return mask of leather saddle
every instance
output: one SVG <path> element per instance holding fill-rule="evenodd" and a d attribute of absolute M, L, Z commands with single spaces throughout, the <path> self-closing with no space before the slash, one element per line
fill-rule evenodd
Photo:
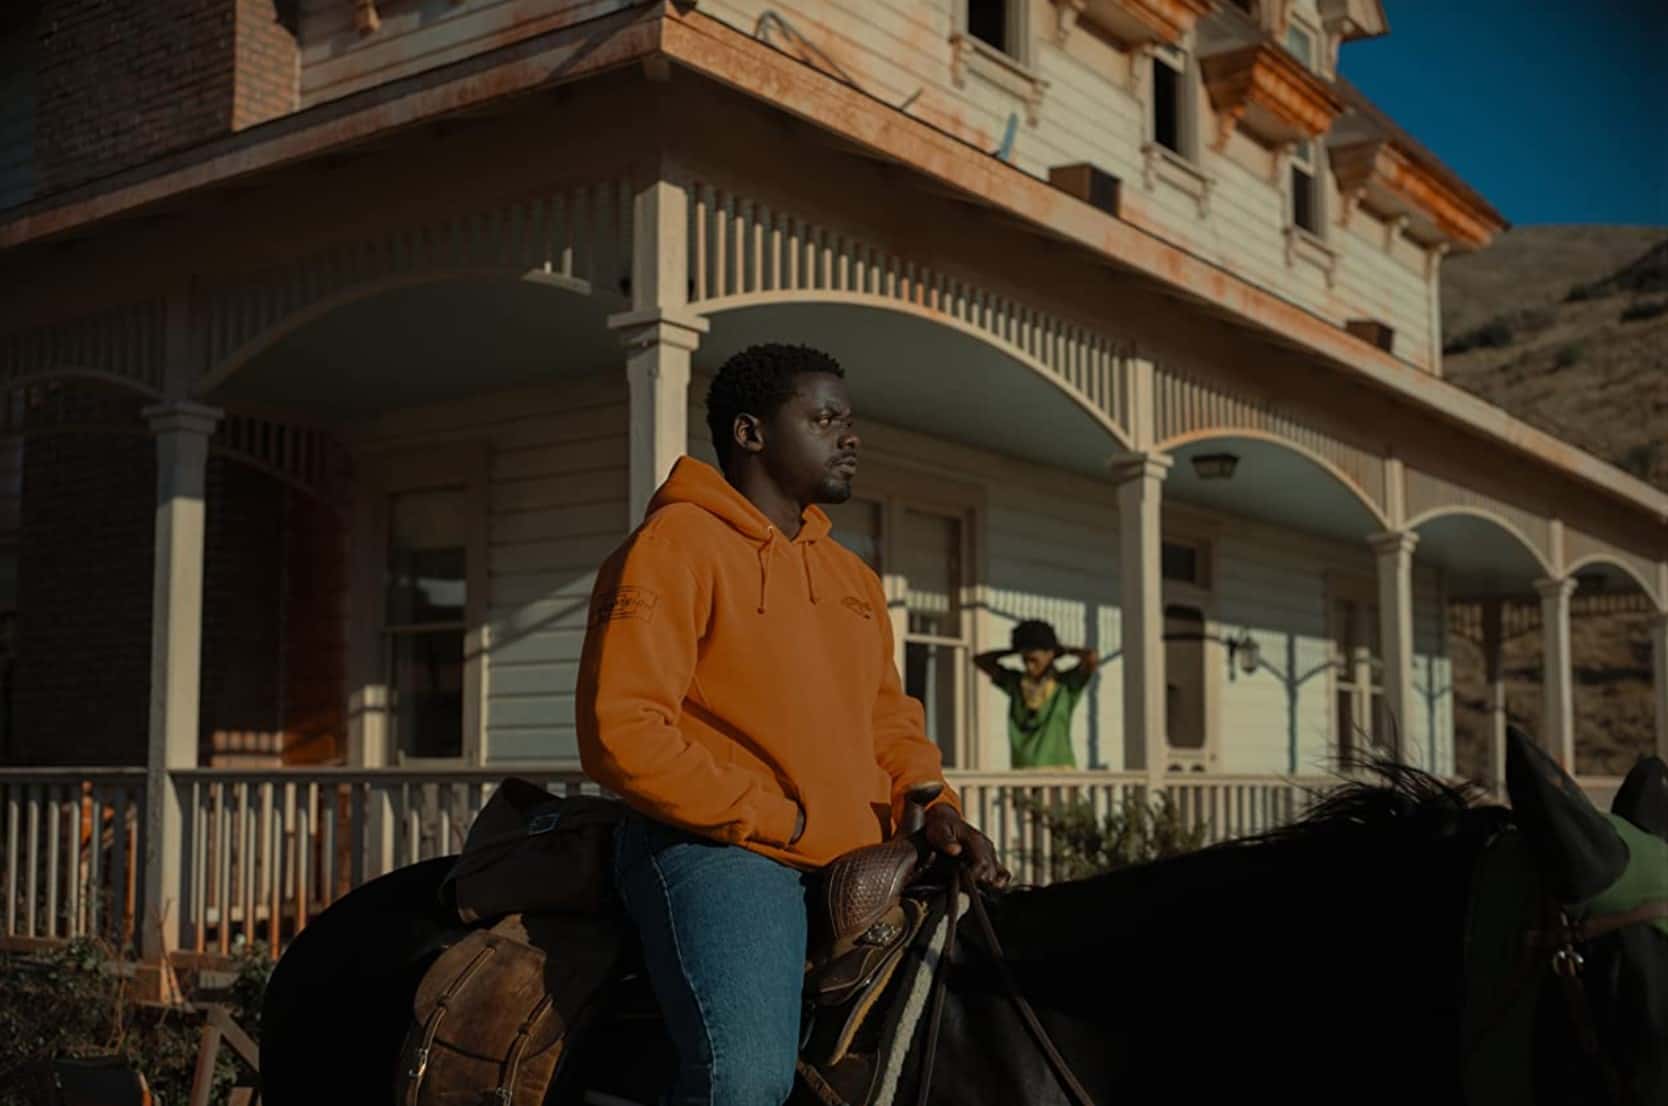
<path fill-rule="evenodd" d="M 936 786 L 913 791 L 901 832 L 886 842 L 852 851 L 825 868 L 811 898 L 799 1070 L 801 1080 L 794 1101 L 865 1106 L 875 1088 L 878 1048 L 891 1030 L 876 1010 L 897 1011 L 898 1001 L 881 1002 L 931 914 L 926 890 L 912 886 L 927 873 L 932 854 L 919 835 L 924 807 L 939 792 Z M 596 1003 L 597 1014 L 583 1032 L 584 1044 L 575 1051 L 575 1071 L 564 1073 L 550 1102 L 626 1104 L 654 1102 L 675 1069 L 675 1056 L 638 950 L 632 943 L 621 957 L 620 970 Z"/>

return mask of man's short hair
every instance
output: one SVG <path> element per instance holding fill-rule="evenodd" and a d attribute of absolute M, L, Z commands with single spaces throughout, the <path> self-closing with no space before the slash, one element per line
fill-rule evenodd
<path fill-rule="evenodd" d="M 796 391 L 796 377 L 808 373 L 825 373 L 843 378 L 846 372 L 832 356 L 807 346 L 770 343 L 752 346 L 733 355 L 721 366 L 711 383 L 706 400 L 707 420 L 720 467 L 729 465 L 734 444 L 733 433 L 735 418 L 744 412 L 762 420 L 772 417 Z"/>

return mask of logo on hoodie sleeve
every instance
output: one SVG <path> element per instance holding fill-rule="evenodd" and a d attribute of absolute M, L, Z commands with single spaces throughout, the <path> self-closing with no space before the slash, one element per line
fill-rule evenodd
<path fill-rule="evenodd" d="M 659 598 L 656 592 L 640 586 L 623 586 L 597 598 L 592 607 L 589 621 L 589 625 L 594 627 L 606 622 L 631 619 L 647 622 L 651 621 Z"/>

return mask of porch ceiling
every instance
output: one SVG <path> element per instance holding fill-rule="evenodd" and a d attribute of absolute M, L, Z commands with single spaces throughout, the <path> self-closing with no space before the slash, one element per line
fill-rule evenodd
<path fill-rule="evenodd" d="M 1358 543 L 1382 527 L 1372 511 L 1330 472 L 1302 455 L 1272 442 L 1248 437 L 1222 436 L 1191 442 L 1169 451 L 1176 460 L 1164 482 L 1164 498 L 1287 527 L 1294 531 Z M 1200 455 L 1230 453 L 1239 459 L 1230 479 L 1202 479 L 1195 470 L 1193 460 Z"/>
<path fill-rule="evenodd" d="M 622 308 L 620 296 L 584 295 L 566 289 L 514 279 L 478 279 L 446 281 L 393 289 L 339 307 L 285 335 L 226 379 L 205 401 L 288 413 L 323 426 L 341 426 L 379 413 L 595 372 L 602 365 L 623 361 L 618 337 L 606 327 L 606 315 Z"/>
<path fill-rule="evenodd" d="M 1105 478 L 1107 459 L 1124 448 L 1105 427 L 1056 386 L 992 344 L 924 317 L 855 304 L 804 303 L 754 306 L 717 312 L 694 360 L 697 367 L 714 372 L 727 357 L 752 344 L 771 341 L 807 344 L 830 353 L 844 366 L 860 425 L 869 418 L 1033 462 Z"/>
<path fill-rule="evenodd" d="M 1474 515 L 1449 515 L 1425 521 L 1416 528 L 1420 538 L 1413 554 L 1416 559 L 1437 564 L 1445 570 L 1449 593 L 1453 598 L 1534 597 L 1534 581 L 1546 575 L 1538 560 L 1518 538 L 1494 522 Z"/>

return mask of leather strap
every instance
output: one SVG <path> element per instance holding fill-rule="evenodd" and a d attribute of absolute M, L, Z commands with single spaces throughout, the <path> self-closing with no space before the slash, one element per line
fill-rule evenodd
<path fill-rule="evenodd" d="M 971 913 L 976 919 L 1007 994 L 1063 1087 L 1076 1106 L 1094 1106 L 1093 1100 L 1057 1049 L 1018 986 L 1011 972 L 973 876 L 957 864 L 947 892 L 947 918 L 949 927 L 944 952 L 937 966 L 933 986 L 932 1005 L 917 1106 L 926 1106 L 930 1093 L 949 965 L 954 952 L 961 895 L 964 882 L 971 905 Z"/>

